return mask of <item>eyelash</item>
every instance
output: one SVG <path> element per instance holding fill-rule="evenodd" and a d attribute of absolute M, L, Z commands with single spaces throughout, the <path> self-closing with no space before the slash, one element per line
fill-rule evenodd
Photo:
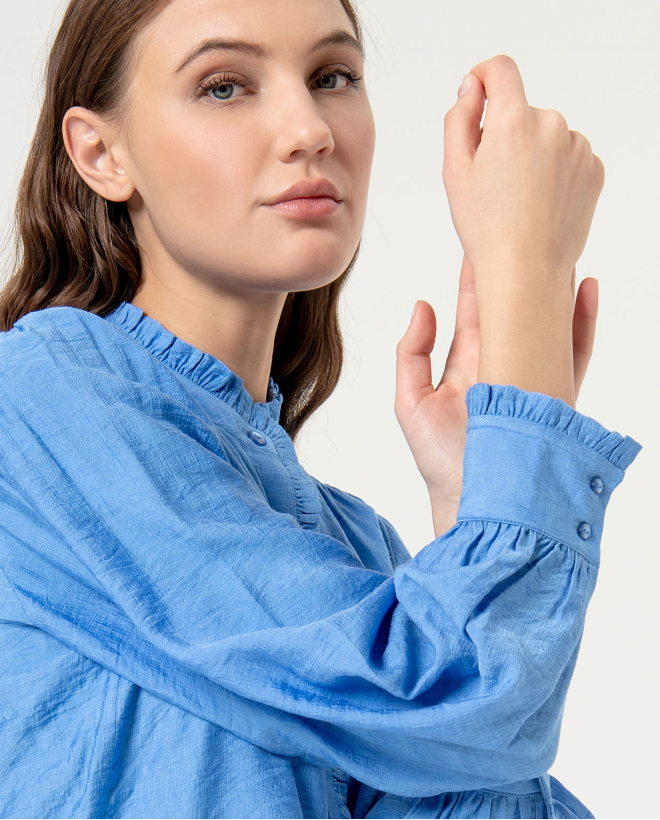
<path fill-rule="evenodd" d="M 221 85 L 229 83 L 233 83 L 242 87 L 246 87 L 239 77 L 230 73 L 215 75 L 200 85 L 197 96 L 203 97 L 212 89 Z M 347 77 L 351 82 L 354 87 L 359 85 L 364 77 L 349 69 L 339 68 L 333 71 L 326 71 L 318 75 L 315 80 L 336 74 Z M 234 101 L 230 100 L 225 101 L 214 98 L 214 102 L 225 105 Z"/>

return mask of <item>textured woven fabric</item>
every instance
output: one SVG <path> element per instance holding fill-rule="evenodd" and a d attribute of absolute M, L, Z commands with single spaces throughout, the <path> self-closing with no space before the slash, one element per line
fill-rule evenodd
<path fill-rule="evenodd" d="M 282 395 L 271 377 L 267 402 L 253 402 L 240 377 L 223 363 L 178 338 L 134 305 L 125 302 L 105 317 L 66 306 L 31 312 L 0 336 L 0 810 L 2 817 L 174 818 L 593 817 L 586 807 L 547 772 L 556 757 L 563 709 L 598 571 L 605 508 L 642 446 L 549 396 L 500 385 L 477 383 L 467 393 L 468 423 L 463 492 L 456 525 L 412 556 L 390 522 L 360 498 L 315 479 L 304 470 L 279 420 Z"/>

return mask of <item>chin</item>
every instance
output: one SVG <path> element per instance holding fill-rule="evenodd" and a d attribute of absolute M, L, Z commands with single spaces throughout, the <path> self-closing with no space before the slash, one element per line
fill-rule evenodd
<path fill-rule="evenodd" d="M 253 281 L 253 288 L 265 291 L 287 293 L 314 290 L 326 286 L 341 276 L 347 266 L 329 271 L 310 270 L 302 271 L 297 277 L 290 269 L 280 277 L 271 270 L 268 274 L 264 274 L 265 278 L 259 281 Z"/>
<path fill-rule="evenodd" d="M 334 281 L 342 275 L 350 263 L 353 254 L 347 259 L 343 253 L 339 259 L 335 258 L 331 260 L 323 259 L 314 260 L 313 258 L 302 266 L 299 258 L 291 260 L 290 264 L 281 269 L 281 276 L 274 275 L 280 285 L 279 290 L 290 292 L 296 292 L 315 289 L 323 287 Z M 271 269 L 271 278 L 273 273 Z"/>
<path fill-rule="evenodd" d="M 280 273 L 283 278 L 297 281 L 300 286 L 289 290 L 308 290 L 324 286 L 339 277 L 351 263 L 358 245 L 358 241 L 349 241 L 345 235 L 335 235 L 323 240 L 296 242 L 280 257 L 283 261 L 277 265 L 276 273 Z"/>

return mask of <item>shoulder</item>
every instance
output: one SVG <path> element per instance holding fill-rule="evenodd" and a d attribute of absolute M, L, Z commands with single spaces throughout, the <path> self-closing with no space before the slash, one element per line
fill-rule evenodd
<path fill-rule="evenodd" d="M 0 414 L 4 425 L 17 425 L 29 418 L 26 428 L 33 424 L 35 435 L 40 423 L 49 420 L 48 430 L 69 425 L 83 413 L 91 414 L 101 398 L 97 385 L 107 382 L 112 366 L 108 352 L 112 347 L 111 331 L 102 317 L 85 310 L 66 306 L 46 308 L 23 315 L 8 331 L 0 332 Z"/>
<path fill-rule="evenodd" d="M 19 425 L 19 418 L 28 419 L 37 431 L 40 423 L 46 424 L 49 432 L 78 425 L 83 414 L 89 418 L 100 417 L 121 405 L 136 403 L 136 381 L 129 357 L 134 355 L 126 349 L 121 330 L 95 313 L 68 306 L 57 306 L 28 313 L 15 322 L 10 330 L 0 333 L 0 414 L 5 425 Z"/>
<path fill-rule="evenodd" d="M 334 518 L 366 566 L 375 563 L 387 562 L 393 571 L 399 565 L 411 560 L 411 556 L 392 523 L 360 497 L 314 478 L 320 494 Z"/>
<path fill-rule="evenodd" d="M 64 305 L 32 312 L 20 318 L 9 331 L 0 332 L 0 427 L 5 439 L 31 438 L 45 446 L 55 436 L 79 437 L 84 429 L 94 435 L 103 435 L 118 450 L 124 439 L 133 445 L 141 437 L 147 440 L 164 437 L 166 429 L 202 442 L 224 458 L 225 425 L 230 428 L 230 414 L 216 410 L 212 419 L 207 407 L 191 394 L 186 379 L 164 364 L 117 325 L 92 312 Z"/>
<path fill-rule="evenodd" d="M 0 333 L 0 373 L 7 375 L 13 373 L 17 376 L 28 371 L 32 373 L 45 365 L 61 365 L 68 360 L 74 362 L 80 359 L 81 353 L 89 353 L 96 346 L 108 342 L 112 336 L 112 329 L 102 317 L 89 311 L 67 306 L 57 306 L 31 312 L 20 318 L 11 329 Z M 77 345 L 71 343 L 83 340 L 89 344 Z"/>
<path fill-rule="evenodd" d="M 70 306 L 55 306 L 33 311 L 24 315 L 16 321 L 11 329 L 0 333 L 0 337 L 3 341 L 16 339 L 25 334 L 43 338 L 62 339 L 101 329 L 108 324 L 102 316 L 90 311 Z"/>

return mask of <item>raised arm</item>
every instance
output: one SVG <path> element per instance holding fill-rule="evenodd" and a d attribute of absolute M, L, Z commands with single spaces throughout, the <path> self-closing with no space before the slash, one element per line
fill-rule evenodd
<path fill-rule="evenodd" d="M 481 345 L 478 381 L 512 385 L 558 398 L 575 407 L 572 331 L 573 310 L 572 274 L 585 246 L 597 202 L 604 183 L 604 164 L 593 154 L 588 140 L 579 132 L 571 131 L 559 111 L 533 108 L 527 102 L 519 69 L 511 58 L 500 55 L 474 67 L 471 84 L 446 116 L 444 178 L 455 227 L 474 271 L 481 330 Z M 479 126 L 483 111 L 483 91 L 489 101 L 481 133 Z"/>
<path fill-rule="evenodd" d="M 518 66 L 509 57 L 499 56 L 475 66 L 459 91 L 459 99 L 446 116 L 443 175 L 454 222 L 465 252 L 460 280 L 455 333 L 444 373 L 436 388 L 432 382 L 430 357 L 436 334 L 434 309 L 423 300 L 417 303 L 417 314 L 397 348 L 396 414 L 431 497 L 436 536 L 454 522 L 461 495 L 466 419 L 464 403 L 465 391 L 477 382 L 515 386 L 565 400 L 573 408 L 593 349 L 598 302 L 597 283 L 592 279 L 583 280 L 575 303 L 575 265 L 584 247 L 603 180 L 603 166 L 582 134 L 570 131 L 558 111 L 545 111 L 528 106 Z M 485 94 L 489 105 L 481 131 Z"/>
<path fill-rule="evenodd" d="M 271 752 L 342 770 L 379 790 L 416 797 L 493 786 L 545 773 L 556 753 L 564 701 L 578 652 L 587 607 L 596 582 L 603 519 L 608 500 L 640 448 L 634 440 L 609 431 L 560 400 L 507 387 L 478 384 L 468 393 L 468 425 L 464 487 L 458 524 L 391 573 L 366 568 L 349 541 L 336 539 L 271 508 L 255 478 L 228 458 L 222 431 L 179 400 L 174 372 L 161 377 L 150 361 L 125 363 L 128 350 L 94 346 L 94 322 L 104 321 L 66 307 L 25 316 L 0 342 L 0 619 L 33 625 L 88 658 L 161 697 Z M 367 520 L 368 507 L 356 501 L 358 520 Z M 374 526 L 364 552 L 375 547 Z M 268 435 L 286 436 L 276 425 Z"/>

